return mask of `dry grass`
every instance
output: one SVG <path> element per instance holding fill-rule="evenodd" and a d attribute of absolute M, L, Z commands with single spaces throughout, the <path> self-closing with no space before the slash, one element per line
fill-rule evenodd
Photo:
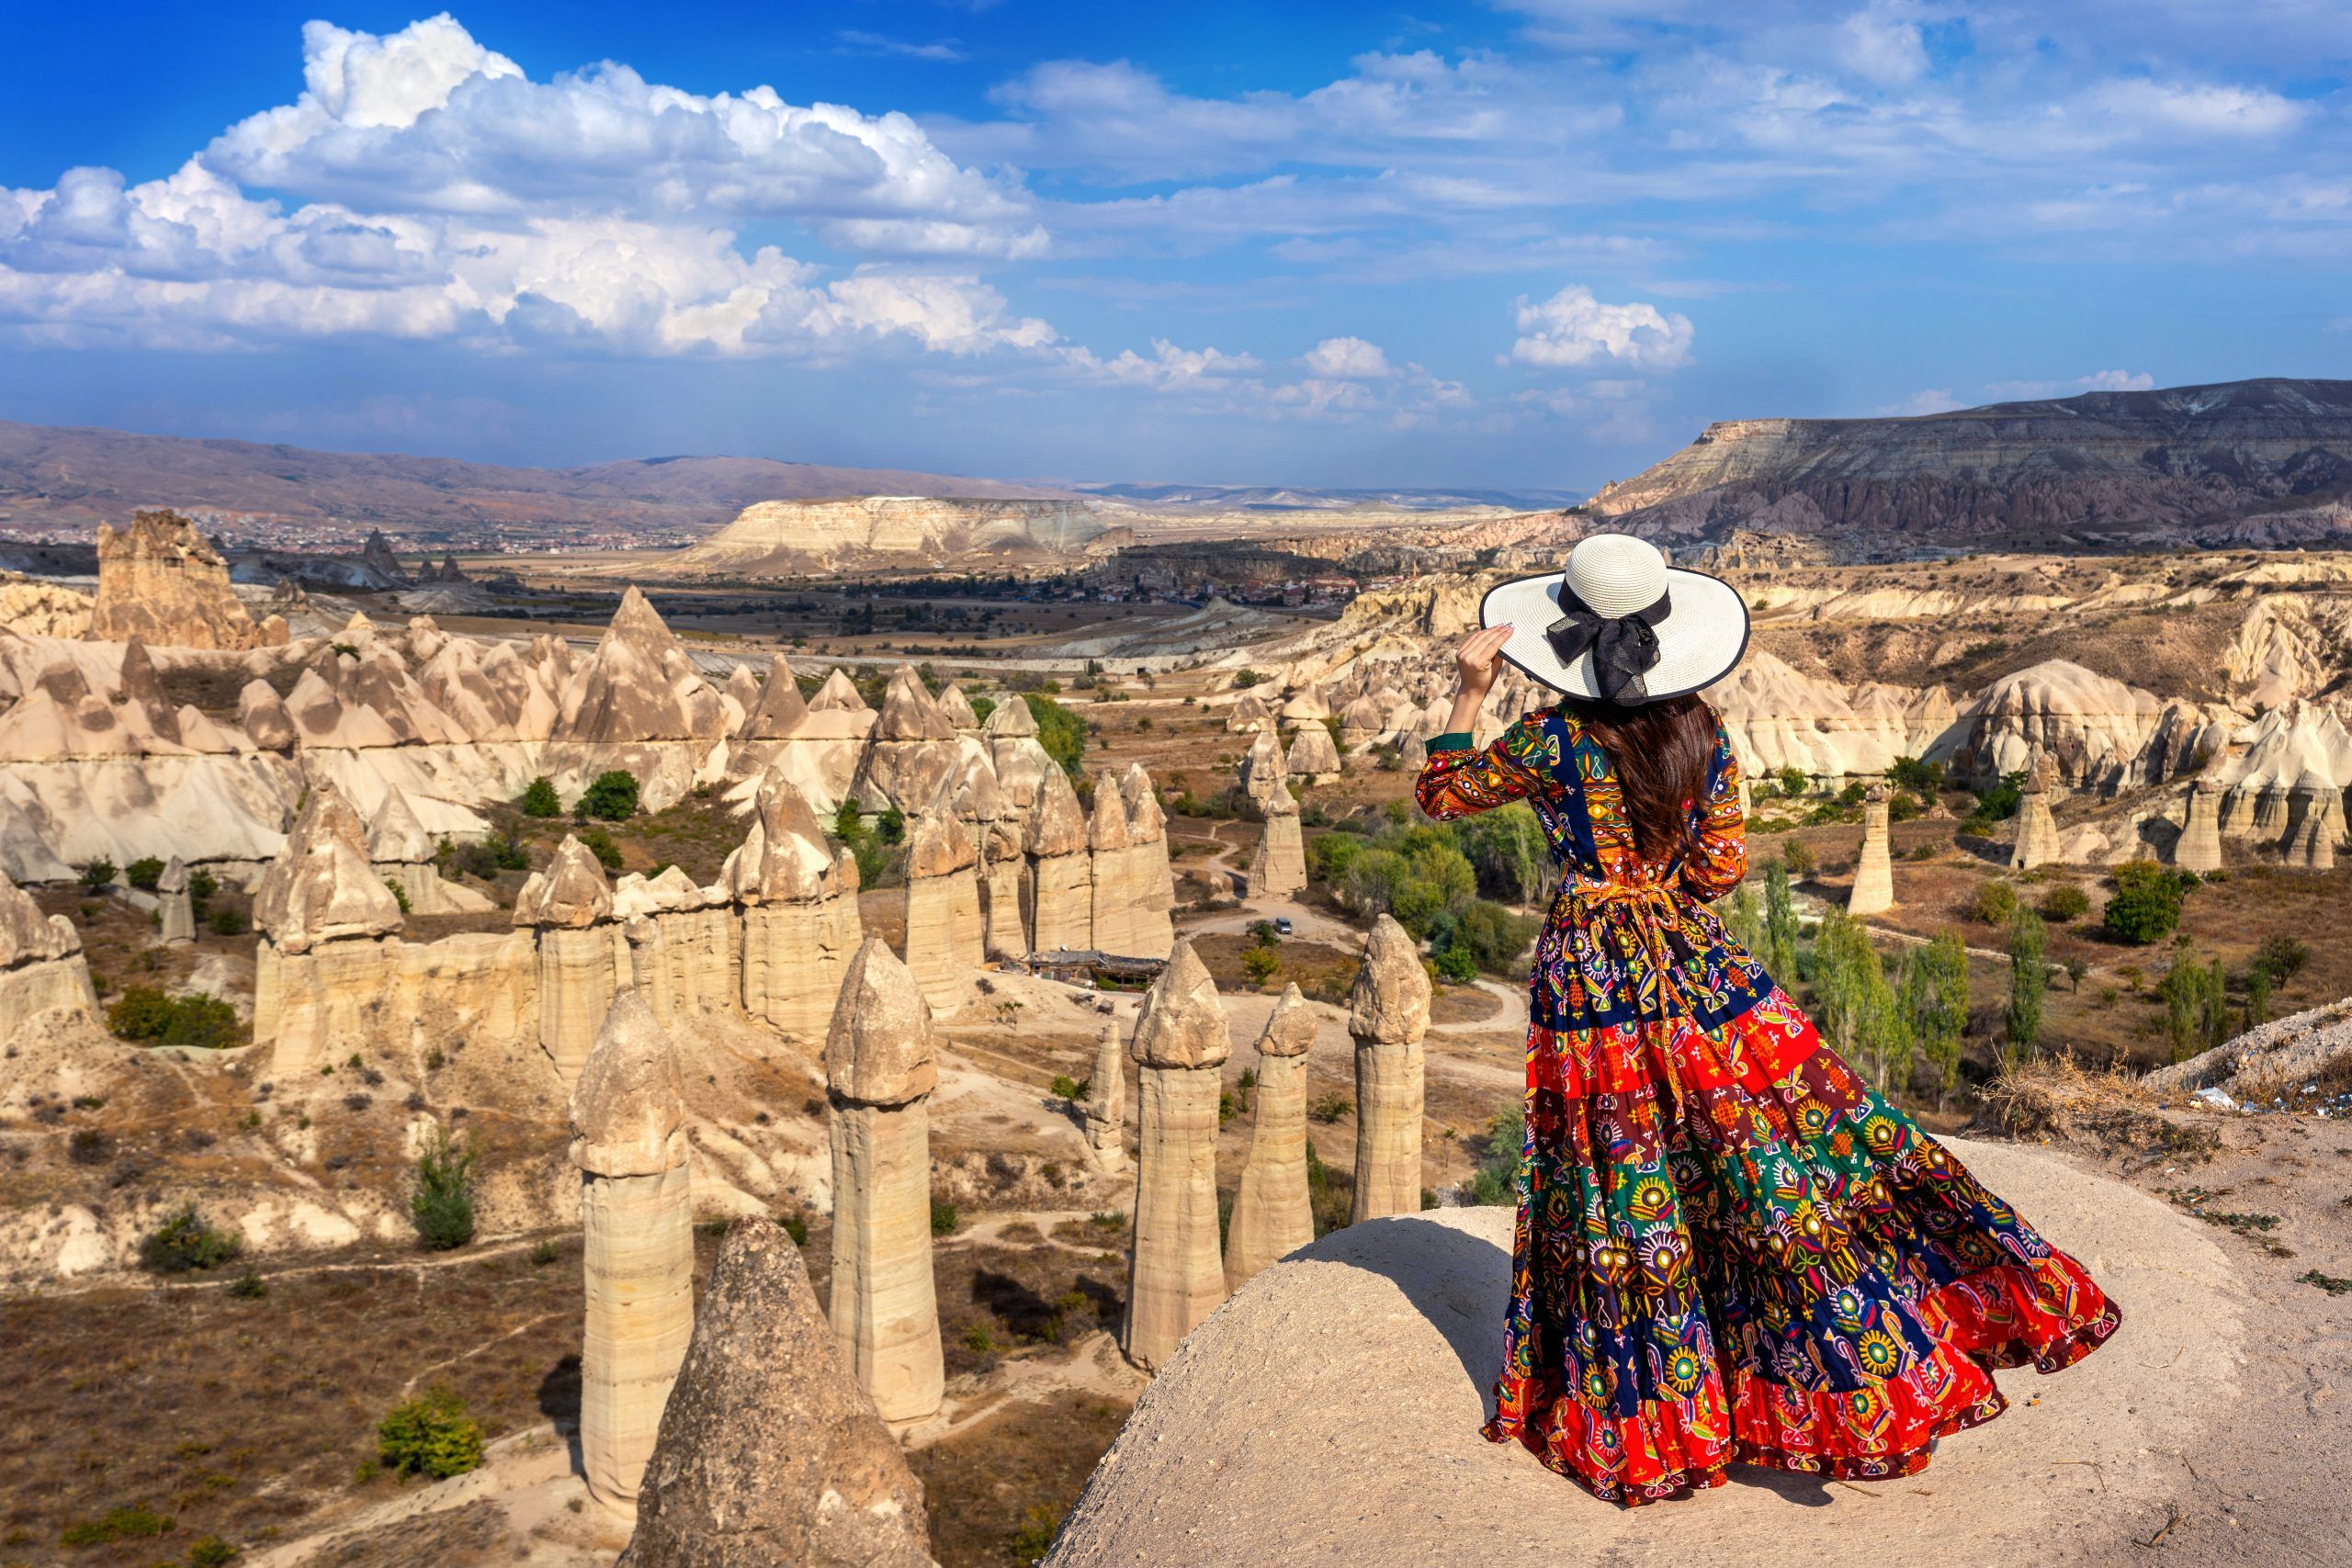
<path fill-rule="evenodd" d="M 2109 1154 L 2131 1152 L 2208 1159 L 2222 1147 L 2218 1133 L 2202 1120 L 2159 1111 L 2157 1096 L 2118 1070 L 2092 1073 L 2063 1059 L 2043 1059 L 2006 1073 L 1986 1087 L 1982 1095 L 1983 1118 L 2011 1135 L 2038 1135 L 2092 1146 Z"/>

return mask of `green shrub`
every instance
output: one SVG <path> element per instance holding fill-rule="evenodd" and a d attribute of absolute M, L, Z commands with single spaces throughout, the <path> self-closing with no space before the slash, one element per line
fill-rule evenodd
<path fill-rule="evenodd" d="M 84 864 L 79 870 L 79 882 L 85 890 L 96 893 L 110 885 L 117 874 L 117 867 L 110 860 L 101 857 Z"/>
<path fill-rule="evenodd" d="M 882 845 L 895 846 L 904 841 L 907 821 L 903 811 L 895 805 L 890 805 L 876 816 L 875 833 Z"/>
<path fill-rule="evenodd" d="M 1280 934 L 1271 920 L 1261 919 L 1250 922 L 1245 930 L 1254 946 L 1261 948 L 1272 948 L 1278 944 Z"/>
<path fill-rule="evenodd" d="M 1057 1075 L 1052 1081 L 1049 1091 L 1055 1097 L 1065 1100 L 1075 1101 L 1083 1097 L 1087 1087 L 1080 1081 L 1066 1075 Z"/>
<path fill-rule="evenodd" d="M 1262 986 L 1272 976 L 1280 963 L 1279 955 L 1274 950 L 1261 947 L 1252 947 L 1242 953 L 1242 967 L 1249 979 L 1255 985 Z"/>
<path fill-rule="evenodd" d="M 582 845 L 588 850 L 607 872 L 618 872 L 623 863 L 619 848 L 609 833 L 602 828 L 589 828 L 579 833 L 578 839 Z"/>
<path fill-rule="evenodd" d="M 132 862 L 123 871 L 124 878 L 132 888 L 152 892 L 155 889 L 164 868 L 164 861 L 150 855 Z"/>
<path fill-rule="evenodd" d="M 1335 1092 L 1327 1092 L 1309 1103 L 1307 1113 L 1312 1120 L 1324 1124 L 1333 1124 L 1343 1117 L 1353 1114 L 1354 1107 L 1351 1100 Z"/>
<path fill-rule="evenodd" d="M 934 1235 L 951 1235 L 958 1227 L 959 1216 L 957 1206 L 952 1201 L 934 1199 L 931 1206 L 931 1229 Z"/>
<path fill-rule="evenodd" d="M 141 1241 L 141 1265 L 156 1273 L 172 1273 L 209 1270 L 236 1256 L 242 1247 L 238 1237 L 206 1222 L 192 1201 L 169 1215 L 159 1227 Z"/>
<path fill-rule="evenodd" d="M 199 917 L 203 915 L 209 901 L 218 895 L 220 888 L 217 878 L 208 870 L 198 868 L 189 873 L 187 890 L 192 913 Z"/>
<path fill-rule="evenodd" d="M 228 937 L 244 934 L 251 931 L 251 919 L 248 911 L 241 908 L 225 905 L 212 910 L 208 917 L 207 924 L 214 934 Z"/>
<path fill-rule="evenodd" d="M 2123 941 L 2138 944 L 2151 943 L 2174 931 L 2180 919 L 2184 885 L 2180 876 L 2152 861 L 2129 862 L 2115 870 L 2116 891 L 2108 901 L 2101 919 L 2104 929 Z"/>
<path fill-rule="evenodd" d="M 1515 1202 L 1524 1135 L 1524 1105 L 1520 1100 L 1508 1100 L 1489 1122 L 1484 1156 L 1469 1181 L 1462 1189 L 1463 1201 L 1469 1205 L 1488 1206 Z"/>
<path fill-rule="evenodd" d="M 1251 669 L 1244 668 L 1236 672 L 1232 684 L 1235 689 L 1249 689 L 1261 683 L 1267 678 L 1261 673 Z"/>
<path fill-rule="evenodd" d="M 239 1555 L 239 1549 L 218 1535 L 209 1533 L 191 1541 L 185 1560 L 189 1568 L 224 1568 Z"/>
<path fill-rule="evenodd" d="M 227 1294 L 233 1298 L 248 1300 L 266 1299 L 269 1292 L 268 1284 L 256 1269 L 249 1266 L 226 1288 Z"/>
<path fill-rule="evenodd" d="M 435 1128 L 418 1157 L 411 1213 L 421 1240 L 429 1250 L 451 1250 L 471 1243 L 475 1231 L 475 1166 L 478 1155 L 470 1144 L 454 1145 L 444 1129 Z"/>
<path fill-rule="evenodd" d="M 1475 979 L 1478 972 L 1478 964 L 1475 955 L 1465 947 L 1452 946 L 1437 955 L 1433 961 L 1433 967 L 1438 977 L 1453 984 L 1464 984 Z"/>
<path fill-rule="evenodd" d="M 2263 939 L 2253 961 L 2253 967 L 2265 975 L 2273 987 L 2282 986 L 2302 969 L 2309 961 L 2310 950 L 2304 942 L 2289 935 L 2274 935 Z"/>
<path fill-rule="evenodd" d="M 135 1042 L 160 1038 L 168 1025 L 174 1010 L 171 998 L 159 989 L 146 987 L 130 987 L 109 1006 L 106 1014 L 109 1030 L 119 1039 Z"/>
<path fill-rule="evenodd" d="M 514 801 L 515 808 L 524 816 L 536 818 L 551 818 L 561 815 L 561 803 L 552 784 L 546 776 L 535 777 Z"/>
<path fill-rule="evenodd" d="M 1989 881 L 1979 886 L 1966 908 L 1971 919 L 1987 925 L 2007 925 L 2018 908 L 2017 895 L 2014 886 L 2004 881 Z"/>
<path fill-rule="evenodd" d="M 158 1515 L 142 1505 L 110 1509 L 97 1520 L 79 1522 L 67 1526 L 59 1538 L 62 1545 L 77 1548 L 105 1544 L 122 1540 L 150 1539 L 168 1534 L 176 1528 L 172 1517 Z"/>
<path fill-rule="evenodd" d="M 2044 919 L 2056 923 L 2064 923 L 2078 918 L 2086 913 L 2089 908 L 2088 897 L 2080 886 L 2068 882 L 2052 887 L 2040 901 L 2039 911 Z"/>
<path fill-rule="evenodd" d="M 421 1474 L 444 1480 L 474 1470 L 482 1461 L 483 1440 L 480 1425 L 467 1415 L 464 1404 L 448 1390 L 437 1387 L 395 1406 L 378 1426 L 380 1462 L 401 1474 Z"/>
<path fill-rule="evenodd" d="M 1024 1566 L 1040 1562 L 1051 1549 L 1061 1525 L 1061 1516 L 1049 1505 L 1041 1503 L 1031 1506 L 1014 1534 L 1011 1548 L 1014 1562 Z"/>
<path fill-rule="evenodd" d="M 1998 784 L 1980 795 L 1966 825 L 1973 830 L 1982 831 L 1992 824 L 2015 817 L 2021 807 L 2022 795 L 2027 774 L 2021 770 L 2003 774 Z"/>
<path fill-rule="evenodd" d="M 589 817 L 610 821 L 627 820 L 638 812 L 641 787 L 634 774 L 623 770 L 612 770 L 600 774 L 588 787 L 580 799 L 580 809 Z"/>
<path fill-rule="evenodd" d="M 1806 793 L 1811 787 L 1811 778 L 1801 770 L 1792 765 L 1781 769 L 1777 775 L 1782 795 L 1791 798 L 1795 798 Z"/>
<path fill-rule="evenodd" d="M 1800 877 L 1809 874 L 1817 869 L 1817 857 L 1810 846 L 1800 840 L 1792 840 L 1784 842 L 1781 847 L 1780 857 L 1792 877 Z"/>
<path fill-rule="evenodd" d="M 1073 713 L 1040 692 L 1023 695 L 1039 729 L 1038 741 L 1050 757 L 1075 779 L 1081 775 L 1081 762 L 1087 741 L 1084 725 Z"/>
<path fill-rule="evenodd" d="M 401 914 L 405 916 L 413 912 L 408 894 L 402 883 L 397 877 L 384 876 L 382 880 L 387 890 L 390 892 Z"/>
<path fill-rule="evenodd" d="M 1931 795 L 1941 786 L 1945 776 L 1945 765 L 1939 762 L 1927 762 L 1912 757 L 1898 757 L 1887 772 L 1888 781 L 1899 788 L 1912 790 L 1923 795 Z"/>
<path fill-rule="evenodd" d="M 559 1260 L 561 1255 L 561 1248 L 553 1238 L 543 1238 L 534 1244 L 527 1256 L 527 1260 L 532 1267 L 537 1268 L 551 1266 Z"/>
<path fill-rule="evenodd" d="M 529 870 L 531 863 L 527 850 L 521 841 L 512 834 L 503 834 L 490 841 L 494 865 L 498 870 Z"/>

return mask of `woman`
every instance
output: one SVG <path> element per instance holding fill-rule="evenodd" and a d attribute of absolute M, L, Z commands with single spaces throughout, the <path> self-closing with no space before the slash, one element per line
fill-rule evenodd
<path fill-rule="evenodd" d="M 1601 1498 L 1631 1506 L 1721 1483 L 1732 1461 L 1852 1479 L 1908 1474 L 1924 1468 L 1938 1438 L 2004 1410 L 1988 1369 L 2027 1363 L 2052 1372 L 2088 1354 L 2117 1329 L 2120 1315 L 2093 1281 L 1823 1044 L 1804 1014 L 1705 907 L 1737 886 L 1747 870 L 1738 772 L 1719 718 L 1696 693 L 1735 667 L 1747 640 L 1746 606 L 1719 579 L 1668 569 L 1656 548 L 1623 535 L 1579 542 L 1563 572 L 1507 584 L 1487 598 L 1483 628 L 1461 647 L 1452 733 L 1431 739 L 1417 797 L 1431 818 L 1455 818 L 1524 799 L 1536 812 L 1564 876 L 1535 952 L 1513 1282 L 1489 1440 L 1516 1440 Z M 1560 705 L 1526 714 L 1483 751 L 1466 735 L 1504 658 L 1566 695 Z"/>

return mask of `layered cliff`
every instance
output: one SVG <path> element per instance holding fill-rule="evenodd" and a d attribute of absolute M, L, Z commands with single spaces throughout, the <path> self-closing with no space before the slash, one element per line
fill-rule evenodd
<path fill-rule="evenodd" d="M 716 535 L 681 552 L 666 564 L 670 572 L 763 576 L 832 571 L 869 567 L 931 567 L 977 559 L 1042 558 L 1072 554 L 1107 530 L 1102 517 L 1085 501 L 1012 500 L 968 496 L 871 496 L 844 500 L 771 501 L 750 505 Z"/>

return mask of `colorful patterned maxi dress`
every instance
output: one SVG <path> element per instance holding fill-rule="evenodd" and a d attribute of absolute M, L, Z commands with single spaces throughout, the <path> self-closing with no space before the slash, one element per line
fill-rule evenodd
<path fill-rule="evenodd" d="M 1747 863 L 1736 763 L 1720 728 L 1704 803 L 1693 803 L 1694 844 L 1674 863 L 1654 867 L 1639 856 L 1609 758 L 1571 713 L 1553 708 L 1527 715 L 1482 752 L 1458 734 L 1431 740 L 1417 797 L 1432 818 L 1454 818 L 1525 798 L 1538 814 L 1564 878 L 1535 951 L 1513 1278 L 1490 1441 L 1516 1440 L 1601 1498 L 1631 1506 L 1722 1483 L 1732 1461 L 1848 1478 L 1898 1476 L 1923 1469 L 1939 1437 L 1992 1419 L 2006 1407 L 1988 1370 L 2028 1363 L 2052 1372 L 2087 1355 L 2117 1329 L 2120 1314 L 2090 1278 L 1824 1045 L 1803 1011 L 1704 907 L 1739 884 Z"/>

